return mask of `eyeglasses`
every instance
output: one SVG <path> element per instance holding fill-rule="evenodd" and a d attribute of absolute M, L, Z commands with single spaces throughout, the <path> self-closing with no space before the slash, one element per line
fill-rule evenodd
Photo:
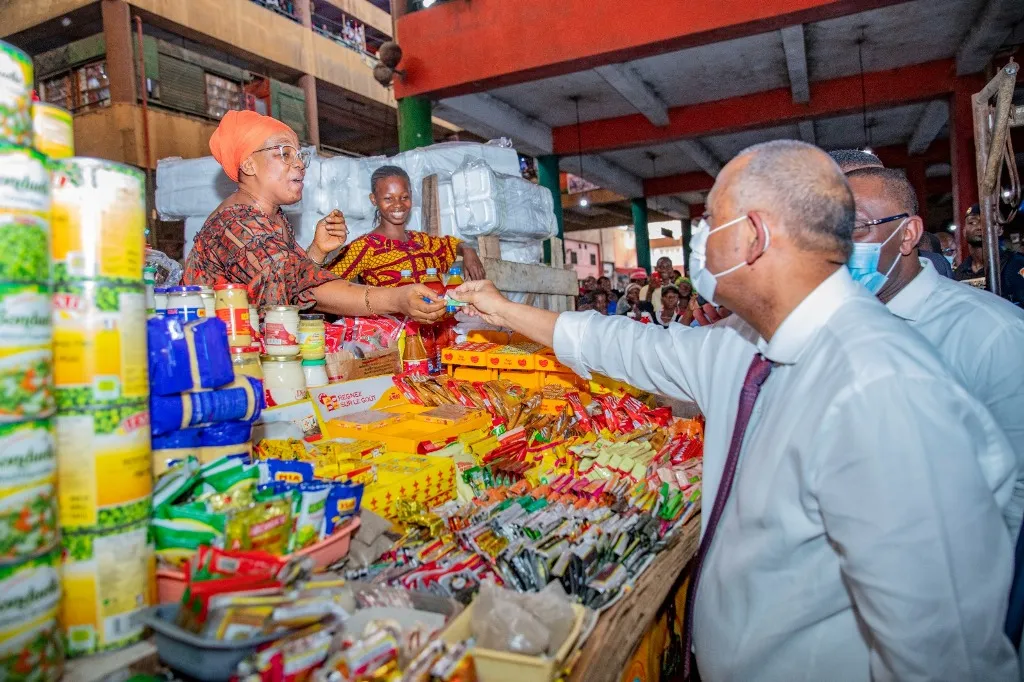
<path fill-rule="evenodd" d="M 884 224 L 898 220 L 902 220 L 910 217 L 909 213 L 904 212 L 899 214 L 883 218 L 868 221 L 858 222 L 854 223 L 854 233 L 862 233 L 872 227 Z"/>
<path fill-rule="evenodd" d="M 278 150 L 278 155 L 284 163 L 290 166 L 296 165 L 296 159 L 301 163 L 302 167 L 306 167 L 311 159 L 311 150 L 297 150 L 293 145 L 281 144 L 267 147 L 255 150 L 254 152 L 271 151 Z"/>

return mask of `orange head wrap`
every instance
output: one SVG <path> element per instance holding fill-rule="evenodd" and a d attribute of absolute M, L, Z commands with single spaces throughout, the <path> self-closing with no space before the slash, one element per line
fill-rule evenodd
<path fill-rule="evenodd" d="M 288 125 L 276 119 L 247 110 L 239 111 L 233 110 L 226 113 L 210 139 L 209 146 L 214 157 L 218 161 L 229 178 L 237 183 L 241 163 L 255 151 L 261 148 L 270 136 L 280 133 L 295 133 Z"/>

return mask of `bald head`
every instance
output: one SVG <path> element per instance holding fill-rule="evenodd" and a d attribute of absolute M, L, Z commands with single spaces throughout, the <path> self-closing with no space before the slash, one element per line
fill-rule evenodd
<path fill-rule="evenodd" d="M 763 212 L 776 216 L 794 243 L 804 250 L 838 254 L 845 262 L 852 250 L 852 234 L 854 219 L 853 197 L 841 171 L 833 160 L 817 147 L 795 140 L 779 140 L 752 146 L 741 152 L 725 169 L 732 171 L 722 190 L 731 193 L 737 213 Z"/>
<path fill-rule="evenodd" d="M 902 212 L 906 212 L 910 215 L 917 215 L 919 208 L 916 194 L 905 174 L 902 170 L 877 167 L 862 168 L 846 173 L 851 184 L 860 180 L 874 180 L 873 187 Z"/>
<path fill-rule="evenodd" d="M 855 149 L 841 149 L 829 152 L 829 156 L 833 159 L 840 168 L 843 173 L 849 173 L 857 169 L 874 167 L 883 168 L 884 166 L 880 159 L 872 153 Z"/>

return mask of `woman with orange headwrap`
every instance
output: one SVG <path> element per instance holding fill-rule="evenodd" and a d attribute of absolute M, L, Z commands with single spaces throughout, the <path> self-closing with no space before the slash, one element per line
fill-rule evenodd
<path fill-rule="evenodd" d="M 284 122 L 249 111 L 231 111 L 226 114 L 209 142 L 211 151 L 230 179 L 238 183 L 238 190 L 225 199 L 205 222 L 185 263 L 184 283 L 193 284 L 241 283 L 247 287 L 250 302 L 261 307 L 271 305 L 296 305 L 338 315 L 402 314 L 424 322 L 433 322 L 444 314 L 444 301 L 436 302 L 433 292 L 421 284 L 392 289 L 360 286 L 343 280 L 322 267 L 327 254 L 344 245 L 348 234 L 343 215 L 336 210 L 318 223 L 308 252 L 297 245 L 292 228 L 280 207 L 301 201 L 307 156 L 299 150 L 298 136 Z"/>

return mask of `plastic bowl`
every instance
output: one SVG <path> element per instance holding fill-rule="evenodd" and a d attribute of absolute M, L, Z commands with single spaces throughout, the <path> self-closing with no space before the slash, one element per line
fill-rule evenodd
<path fill-rule="evenodd" d="M 360 518 L 354 517 L 329 537 L 322 541 L 296 552 L 294 556 L 308 556 L 314 558 L 316 569 L 324 569 L 347 555 L 350 545 L 352 536 L 361 524 Z M 157 573 L 157 583 L 158 599 L 160 604 L 180 603 L 187 584 L 185 574 L 181 571 L 170 569 L 159 569 Z"/>

